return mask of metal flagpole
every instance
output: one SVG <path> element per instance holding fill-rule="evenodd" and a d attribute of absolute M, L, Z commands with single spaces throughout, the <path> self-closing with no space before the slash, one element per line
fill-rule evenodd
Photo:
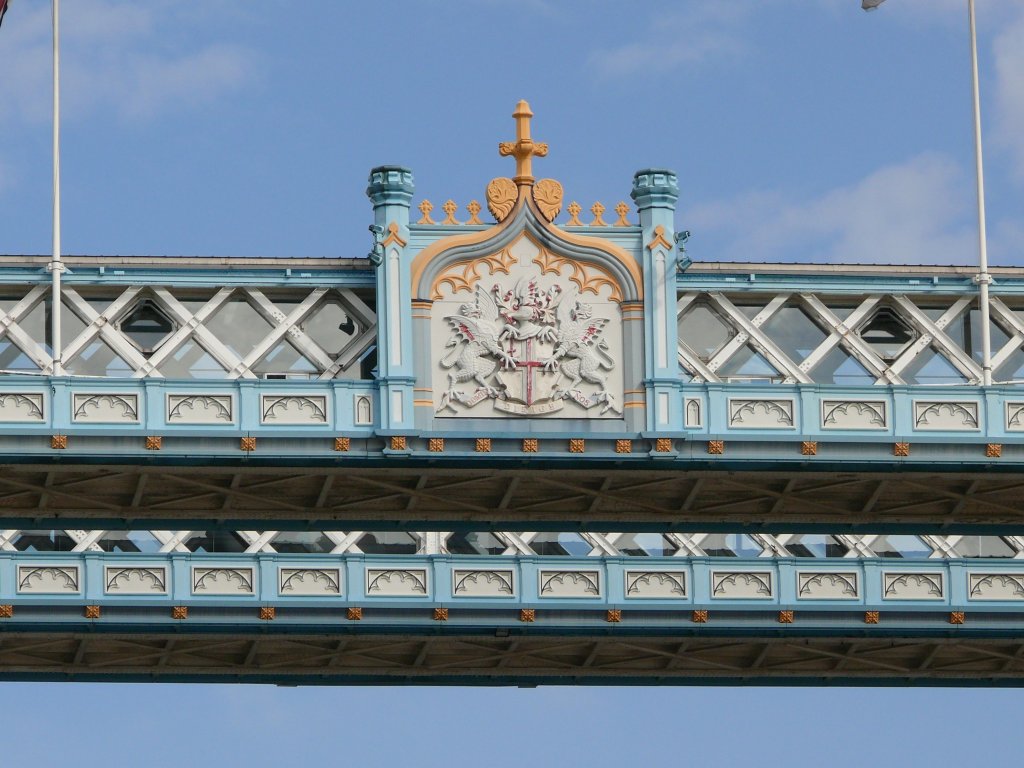
<path fill-rule="evenodd" d="M 981 325 L 982 353 L 982 386 L 992 385 L 991 338 L 989 285 L 992 281 L 988 268 L 982 144 L 981 121 L 974 0 L 967 0 L 969 21 L 972 74 L 973 101 L 978 219 L 979 255 L 979 274 L 974 278 L 979 287 L 979 304 Z M 869 11 L 874 10 L 886 0 L 862 0 L 862 9 Z"/>
<path fill-rule="evenodd" d="M 988 269 L 985 205 L 981 121 L 974 0 L 968 0 L 968 9 L 970 33 L 972 74 L 977 194 L 979 249 L 979 273 L 976 278 L 979 288 L 980 317 L 982 326 L 982 350 L 983 386 L 990 386 L 992 382 L 991 341 L 989 290 L 991 279 Z"/>
<path fill-rule="evenodd" d="M 59 98 L 60 94 L 59 77 L 59 0 L 52 0 L 53 50 L 53 242 L 52 260 L 49 267 L 51 272 L 52 280 L 51 315 L 51 342 L 52 356 L 51 375 L 63 375 L 63 370 L 61 358 L 62 353 L 61 336 L 61 275 L 63 268 L 61 257 L 60 196 L 60 124 Z"/>

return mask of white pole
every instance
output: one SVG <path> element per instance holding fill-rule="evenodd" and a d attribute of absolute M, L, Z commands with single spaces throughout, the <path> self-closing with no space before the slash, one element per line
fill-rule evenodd
<path fill-rule="evenodd" d="M 985 207 L 981 122 L 974 0 L 968 0 L 968 9 L 970 33 L 973 93 L 978 219 L 979 251 L 979 273 L 976 278 L 979 288 L 980 317 L 982 326 L 982 350 L 983 386 L 991 386 L 992 380 L 990 310 L 989 299 L 989 286 L 991 279 L 988 268 Z"/>
<path fill-rule="evenodd" d="M 60 196 L 60 122 L 59 99 L 60 92 L 59 81 L 59 0 L 52 0 L 53 50 L 53 241 L 52 260 L 50 266 L 52 281 L 51 314 L 52 375 L 63 375 L 61 356 L 62 352 L 61 337 L 61 275 L 63 268 L 61 257 Z"/>

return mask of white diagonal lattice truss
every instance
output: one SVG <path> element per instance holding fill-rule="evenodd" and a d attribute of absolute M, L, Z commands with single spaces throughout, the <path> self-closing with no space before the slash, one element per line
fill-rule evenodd
<path fill-rule="evenodd" d="M 216 292 L 163 287 L 130 287 L 113 294 L 65 286 L 62 295 L 62 365 L 69 374 L 81 376 L 195 378 L 363 378 L 362 365 L 376 343 L 376 315 L 367 297 L 347 288 L 325 288 L 265 291 L 255 287 L 222 288 Z M 50 301 L 47 287 L 0 286 L 0 373 L 51 373 Z"/>
<path fill-rule="evenodd" d="M 759 381 L 769 383 L 807 383 L 853 385 L 888 384 L 979 384 L 982 378 L 980 312 L 972 296 L 848 295 L 754 291 L 731 294 L 715 291 L 690 291 L 678 297 L 679 365 L 693 382 Z M 991 330 L 994 379 L 998 382 L 1017 382 L 1024 379 L 1024 305 L 1018 307 L 1013 298 L 996 296 L 991 299 Z"/>
<path fill-rule="evenodd" d="M 759 557 L 943 559 L 984 557 L 1024 559 L 1024 538 L 1019 536 L 798 534 L 755 534 L 544 532 L 459 532 L 353 531 L 267 531 L 233 530 L 211 531 L 11 529 L 0 531 L 0 552 L 28 551 L 210 553 L 364 554 L 435 554 L 574 557 Z"/>

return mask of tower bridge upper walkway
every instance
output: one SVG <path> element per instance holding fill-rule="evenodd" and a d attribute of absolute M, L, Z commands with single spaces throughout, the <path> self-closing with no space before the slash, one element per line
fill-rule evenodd
<path fill-rule="evenodd" d="M 530 137 L 530 107 L 516 108 L 517 139 L 498 148 L 516 160 L 516 175 L 490 180 L 482 203 L 415 202 L 412 173 L 394 165 L 372 169 L 367 192 L 373 207 L 371 252 L 357 258 L 67 257 L 56 303 L 46 257 L 0 256 L 0 677 L 232 679 L 289 682 L 811 681 L 1018 684 L 1024 677 L 1020 608 L 1024 592 L 1024 268 L 993 268 L 987 307 L 982 307 L 973 267 L 689 262 L 677 223 L 678 177 L 663 168 L 636 172 L 628 204 L 580 206 L 555 179 L 534 178 L 532 160 L 548 150 Z"/>

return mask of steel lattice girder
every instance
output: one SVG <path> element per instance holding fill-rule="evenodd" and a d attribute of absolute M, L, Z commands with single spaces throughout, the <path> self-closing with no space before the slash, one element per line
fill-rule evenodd
<path fill-rule="evenodd" d="M 941 637 L 815 637 L 786 632 L 784 636 L 717 636 L 708 632 L 672 637 L 644 635 L 547 635 L 523 633 L 501 638 L 480 633 L 435 633 L 428 636 L 364 633 L 263 633 L 258 636 L 206 633 L 0 632 L 0 680 L 152 681 L 156 680 L 312 684 L 393 684 L 524 685 L 549 684 L 791 684 L 1018 686 L 1024 684 L 1024 642 L 1015 638 Z"/>
<path fill-rule="evenodd" d="M 122 528 L 144 522 L 146 527 L 273 527 L 282 529 L 344 523 L 345 527 L 432 530 L 518 530 L 583 528 L 594 530 L 683 530 L 703 532 L 749 528 L 773 532 L 818 530 L 827 532 L 904 530 L 919 533 L 989 532 L 1011 534 L 1024 532 L 1024 473 L 895 471 L 881 472 L 764 471 L 531 468 L 496 466 L 478 468 L 443 464 L 402 468 L 362 467 L 175 467 L 171 466 L 9 465 L 0 467 L 0 516 L 9 520 L 5 528 L 38 527 L 40 517 L 62 521 L 55 527 Z"/>

